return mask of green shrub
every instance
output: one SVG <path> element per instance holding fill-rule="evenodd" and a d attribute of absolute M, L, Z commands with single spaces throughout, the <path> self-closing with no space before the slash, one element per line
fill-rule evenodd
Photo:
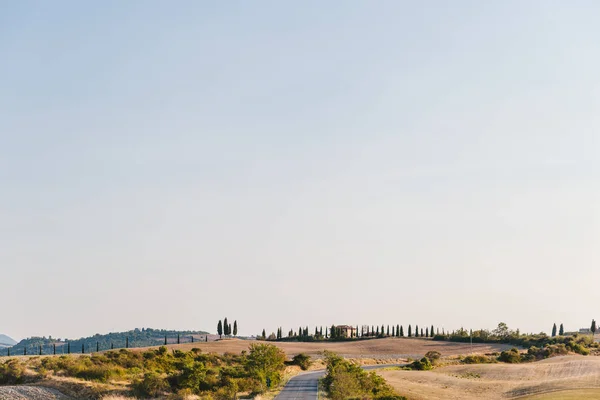
<path fill-rule="evenodd" d="M 19 360 L 13 359 L 4 363 L 0 363 L 0 384 L 6 385 L 19 384 L 23 383 L 24 374 L 25 370 L 25 367 Z"/>
<path fill-rule="evenodd" d="M 512 348 L 511 350 L 507 351 L 502 351 L 499 357 L 498 356 L 498 361 L 509 363 L 517 363 L 521 362 L 521 357 L 518 349 L 516 348 Z"/>
<path fill-rule="evenodd" d="M 143 379 L 133 382 L 132 387 L 133 391 L 136 396 L 147 397 L 156 397 L 164 394 L 169 388 L 167 381 L 163 377 L 153 372 L 144 374 Z"/>
<path fill-rule="evenodd" d="M 422 359 L 414 361 L 414 362 L 409 365 L 410 369 L 417 370 L 431 370 L 433 367 L 431 362 L 427 357 L 423 357 Z"/>
<path fill-rule="evenodd" d="M 484 355 L 470 355 L 465 357 L 462 361 L 463 363 L 468 364 L 482 364 L 493 363 L 497 362 L 494 358 L 488 357 Z"/>
<path fill-rule="evenodd" d="M 387 400 L 405 400 L 405 398 L 395 394 L 393 390 L 385 381 L 385 380 L 374 372 L 368 373 L 359 366 L 351 363 L 334 353 L 330 352 L 325 352 L 325 358 L 327 366 L 327 373 L 323 380 L 323 386 L 330 400 L 370 399 Z"/>
<path fill-rule="evenodd" d="M 312 364 L 311 357 L 303 353 L 301 353 L 295 356 L 294 356 L 292 360 L 291 365 L 295 365 L 299 366 L 302 370 L 308 370 Z"/>

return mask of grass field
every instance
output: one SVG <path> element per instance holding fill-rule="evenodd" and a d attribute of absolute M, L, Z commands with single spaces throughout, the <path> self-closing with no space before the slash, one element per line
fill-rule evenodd
<path fill-rule="evenodd" d="M 395 370 L 379 372 L 401 394 L 415 400 L 437 400 L 446 399 L 453 400 L 498 399 L 524 399 L 535 400 L 558 399 L 600 399 L 600 357 L 564 356 L 526 364 L 502 364 L 458 365 L 438 368 L 432 371 L 403 371 Z"/>
<path fill-rule="evenodd" d="M 438 351 L 444 356 L 471 354 L 471 345 L 462 343 L 432 341 L 428 339 L 406 338 L 386 338 L 384 339 L 377 339 L 342 342 L 315 342 L 311 343 L 291 342 L 265 342 L 279 346 L 289 357 L 301 353 L 305 353 L 318 358 L 324 350 L 330 350 L 348 358 L 356 358 L 380 360 L 385 360 L 422 357 L 426 353 L 433 350 Z M 247 349 L 253 343 L 258 342 L 232 339 L 213 342 L 202 342 L 177 345 L 170 345 L 166 347 L 184 350 L 189 350 L 195 347 L 199 348 L 204 352 L 213 352 L 221 354 L 226 352 L 237 353 Z M 474 344 L 472 350 L 476 353 L 487 353 L 505 350 L 511 347 L 507 345 Z"/>

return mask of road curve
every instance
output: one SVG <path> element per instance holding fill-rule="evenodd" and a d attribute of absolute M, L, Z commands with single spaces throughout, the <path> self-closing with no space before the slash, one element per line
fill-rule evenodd
<path fill-rule="evenodd" d="M 277 400 L 316 400 L 318 397 L 318 387 L 319 381 L 325 374 L 325 370 L 317 370 L 319 371 L 310 372 L 301 374 L 291 379 L 286 385 L 279 395 L 274 398 Z M 380 365 L 364 366 L 363 369 L 369 370 L 388 367 L 402 366 L 407 364 L 382 364 Z"/>

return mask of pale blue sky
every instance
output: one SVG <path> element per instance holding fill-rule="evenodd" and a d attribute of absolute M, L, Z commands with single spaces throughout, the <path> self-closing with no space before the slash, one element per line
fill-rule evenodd
<path fill-rule="evenodd" d="M 597 1 L 285 1 L 101 1 L 0 1 L 0 302 L 3 306 L 0 332 L 19 338 L 32 335 L 75 336 L 142 327 L 216 330 L 218 318 L 238 319 L 242 334 L 336 323 L 434 325 L 447 328 L 492 328 L 501 320 L 524 331 L 549 330 L 555 321 L 569 330 L 588 325 L 598 308 L 600 224 L 600 33 Z"/>

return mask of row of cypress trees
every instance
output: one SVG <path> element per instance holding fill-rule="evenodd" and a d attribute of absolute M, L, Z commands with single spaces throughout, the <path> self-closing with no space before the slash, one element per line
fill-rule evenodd
<path fill-rule="evenodd" d="M 425 337 L 432 338 L 436 333 L 433 324 L 429 327 L 421 328 L 417 325 L 413 327 L 409 324 L 406 334 L 402 325 L 398 324 L 394 325 L 369 326 L 363 325 L 360 331 L 358 325 L 354 328 L 349 327 L 343 328 L 340 326 L 333 325 L 329 328 L 315 327 L 314 334 L 310 335 L 308 326 L 304 327 L 299 327 L 297 331 L 291 329 L 285 338 L 283 334 L 283 330 L 280 326 L 276 332 L 267 337 L 265 328 L 259 338 L 273 340 L 279 340 L 288 338 L 297 338 L 302 340 L 315 339 L 330 339 L 370 337 Z M 347 336 L 345 329 L 350 329 L 350 336 Z M 439 328 L 437 332 L 439 335 Z"/>

